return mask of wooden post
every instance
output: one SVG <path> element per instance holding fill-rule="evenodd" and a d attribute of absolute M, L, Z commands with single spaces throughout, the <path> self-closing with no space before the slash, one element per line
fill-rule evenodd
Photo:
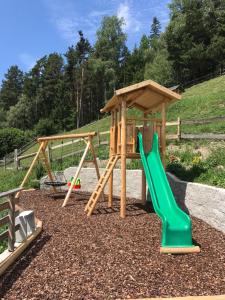
<path fill-rule="evenodd" d="M 77 179 L 83 164 L 86 156 L 89 149 L 90 143 L 90 141 L 88 141 L 84 152 L 79 164 L 79 165 L 72 181 L 66 196 L 63 203 L 62 207 L 65 207 L 68 201 L 72 191 L 74 185 Z"/>
<path fill-rule="evenodd" d="M 121 152 L 121 106 L 120 104 L 118 111 L 118 116 L 117 120 L 118 118 L 117 125 L 117 154 L 120 154 Z"/>
<path fill-rule="evenodd" d="M 181 138 L 181 122 L 180 117 L 178 117 L 177 122 L 178 126 L 177 124 L 177 138 L 179 142 Z"/>
<path fill-rule="evenodd" d="M 116 112 L 112 111 L 111 114 L 111 120 L 110 137 L 110 147 L 109 160 L 115 153 L 115 116 Z M 113 203 L 113 169 L 112 171 L 109 178 L 108 189 L 108 207 L 112 207 Z"/>
<path fill-rule="evenodd" d="M 125 218 L 126 214 L 126 101 L 124 100 L 122 100 L 121 107 L 121 193 L 120 212 L 120 216 L 123 218 Z"/>
<path fill-rule="evenodd" d="M 6 170 L 6 157 L 5 155 L 3 159 L 4 163 L 4 170 Z"/>
<path fill-rule="evenodd" d="M 142 168 L 142 203 L 145 204 L 146 204 L 146 178 L 145 173 L 143 167 Z M 148 115 L 145 112 L 143 115 L 144 119 L 143 128 L 143 138 L 145 144 L 145 127 L 147 126 L 147 122 L 146 120 Z"/>
<path fill-rule="evenodd" d="M 48 144 L 46 148 L 47 153 L 47 157 L 49 164 L 50 166 L 51 164 L 51 160 L 50 147 Z"/>
<path fill-rule="evenodd" d="M 8 250 L 12 252 L 13 250 L 14 252 L 15 238 L 15 199 L 14 194 L 10 195 L 9 196 L 9 214 L 8 212 L 9 218 L 9 223 L 8 234 L 9 232 L 8 241 Z"/>
<path fill-rule="evenodd" d="M 162 104 L 161 113 L 162 121 L 161 134 L 161 138 L 162 154 L 162 161 L 165 169 L 166 164 L 165 166 L 166 161 L 165 163 L 166 153 L 166 104 L 164 101 Z"/>
<path fill-rule="evenodd" d="M 98 145 L 99 147 L 101 142 L 100 139 L 100 134 L 99 129 L 97 132 L 97 137 Z"/>
<path fill-rule="evenodd" d="M 35 164 L 38 159 L 41 152 L 44 148 L 45 144 L 44 142 L 41 142 L 41 144 L 31 164 L 22 182 L 20 186 L 20 188 L 23 188 L 25 184 L 26 183 L 29 176 L 30 175 L 33 168 Z M 16 195 L 16 198 L 18 198 L 20 193 L 19 191 Z"/>
<path fill-rule="evenodd" d="M 18 160 L 18 149 L 14 149 L 14 166 L 17 171 L 19 169 Z"/>

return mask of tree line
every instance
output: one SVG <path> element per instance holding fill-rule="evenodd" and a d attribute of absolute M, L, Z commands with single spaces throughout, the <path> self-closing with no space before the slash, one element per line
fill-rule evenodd
<path fill-rule="evenodd" d="M 28 72 L 24 73 L 16 66 L 10 66 L 2 82 L 0 93 L 0 128 L 12 127 L 24 130 L 32 129 L 39 134 L 50 134 L 60 131 L 74 129 L 100 118 L 100 110 L 108 99 L 112 97 L 115 89 L 148 79 L 152 79 L 163 85 L 168 86 L 188 81 L 211 72 L 217 71 L 224 67 L 225 61 L 225 0 L 173 0 L 169 6 L 170 12 L 168 27 L 161 33 L 161 26 L 157 16 L 153 18 L 148 35 L 143 35 L 139 43 L 130 51 L 126 45 L 127 37 L 123 30 L 124 20 L 114 16 L 104 16 L 97 32 L 95 44 L 91 45 L 83 32 L 78 32 L 79 40 L 75 45 L 69 46 L 65 54 L 53 53 L 46 55 L 37 61 L 33 68 Z"/>

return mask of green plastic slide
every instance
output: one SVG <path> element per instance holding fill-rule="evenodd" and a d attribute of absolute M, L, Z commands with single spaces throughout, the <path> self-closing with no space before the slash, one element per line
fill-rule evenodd
<path fill-rule="evenodd" d="M 139 144 L 140 154 L 142 161 L 147 181 L 148 186 L 155 211 L 161 219 L 162 223 L 162 237 L 161 246 L 174 248 L 179 247 L 193 247 L 192 240 L 192 236 L 191 221 L 189 216 L 183 211 L 179 208 L 176 202 L 168 181 L 161 161 L 159 152 L 158 147 L 158 137 L 157 133 L 154 133 L 152 147 L 152 149 L 149 153 L 145 154 L 143 144 L 142 134 L 140 132 L 138 135 L 139 140 Z"/>

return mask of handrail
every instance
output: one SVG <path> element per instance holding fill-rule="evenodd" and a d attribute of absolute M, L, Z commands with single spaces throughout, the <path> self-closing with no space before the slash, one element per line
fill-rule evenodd
<path fill-rule="evenodd" d="M 15 199 L 15 194 L 22 190 L 21 188 L 15 188 L 17 189 L 8 190 L 10 191 L 0 193 L 0 198 L 8 197 L 8 201 L 4 202 L 0 204 L 0 211 L 7 209 L 9 210 L 7 215 L 3 216 L 0 220 L 0 227 L 6 225 L 8 225 L 8 229 L 0 233 L 0 241 L 4 240 L 8 237 L 8 250 L 12 252 L 15 248 L 15 232 L 19 229 L 19 225 L 15 225 L 15 205 L 17 201 L 16 197 Z"/>

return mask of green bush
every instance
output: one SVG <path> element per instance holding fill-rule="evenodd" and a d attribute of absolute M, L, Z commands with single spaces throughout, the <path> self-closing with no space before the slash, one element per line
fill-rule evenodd
<path fill-rule="evenodd" d="M 3 128 L 5 129 L 0 129 L 0 156 L 1 158 L 5 156 L 8 153 L 12 152 L 14 149 L 19 148 L 28 142 L 29 142 L 30 138 L 25 132 L 19 129 L 13 128 Z"/>
<path fill-rule="evenodd" d="M 40 119 L 36 126 L 35 127 L 35 131 L 38 136 L 46 136 L 51 135 L 55 133 L 57 133 L 58 129 L 56 125 L 54 124 L 52 120 L 48 119 Z"/>

